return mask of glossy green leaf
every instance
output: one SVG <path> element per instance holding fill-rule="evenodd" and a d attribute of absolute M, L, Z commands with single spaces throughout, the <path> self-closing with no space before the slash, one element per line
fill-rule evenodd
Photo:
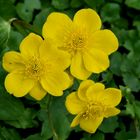
<path fill-rule="evenodd" d="M 11 129 L 4 127 L 0 127 L 0 140 L 22 140 L 19 134 L 20 133 L 16 133 L 18 132 L 14 129 L 12 129 L 10 128 Z"/>
<path fill-rule="evenodd" d="M 139 10 L 140 10 L 140 4 L 139 0 L 125 0 L 125 4 L 129 7 Z"/>
<path fill-rule="evenodd" d="M 0 50 L 1 50 L 5 47 L 6 47 L 6 44 L 8 40 L 10 32 L 10 24 L 4 20 L 0 17 Z M 0 51 L 0 52 L 1 52 L 1 51 Z"/>
<path fill-rule="evenodd" d="M 29 9 L 26 8 L 28 7 L 24 6 L 26 5 L 22 3 L 18 3 L 16 7 L 17 13 L 21 19 L 26 20 L 24 21 L 30 22 L 32 20 L 33 16 L 33 11 Z"/>
<path fill-rule="evenodd" d="M 52 0 L 52 4 L 55 8 L 59 10 L 63 10 L 69 7 L 69 0 Z"/>
<path fill-rule="evenodd" d="M 119 119 L 116 117 L 111 117 L 104 120 L 104 121 L 99 128 L 99 130 L 100 130 L 105 133 L 113 133 L 114 132 L 117 127 L 118 129 L 119 124 L 117 120 Z"/>
<path fill-rule="evenodd" d="M 6 20 L 10 20 L 10 19 L 15 17 L 16 15 L 16 13 L 15 6 L 13 5 L 11 0 L 0 0 L 0 17 L 4 18 Z"/>
<path fill-rule="evenodd" d="M 34 9 L 38 9 L 37 10 L 41 9 L 41 1 L 39 0 L 24 0 L 24 4 L 27 9 L 33 11 Z"/>
<path fill-rule="evenodd" d="M 117 21 L 120 17 L 120 5 L 115 3 L 108 3 L 104 5 L 101 10 L 101 16 L 103 21 L 106 22 L 107 21 L 108 22 L 112 22 Z"/>

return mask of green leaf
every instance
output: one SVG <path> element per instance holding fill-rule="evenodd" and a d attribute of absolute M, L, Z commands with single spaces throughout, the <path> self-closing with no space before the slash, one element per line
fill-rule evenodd
<path fill-rule="evenodd" d="M 39 120 L 43 121 L 42 132 L 41 131 L 41 136 L 46 140 L 52 137 L 53 135 L 53 139 L 56 140 L 60 139 L 61 140 L 66 140 L 71 130 L 70 127 L 70 122 L 68 120 L 67 116 L 67 112 L 65 106 L 64 107 L 65 96 L 54 98 L 52 96 L 48 95 L 48 96 L 41 101 L 40 100 L 40 105 L 42 109 L 38 114 L 37 117 L 38 115 Z"/>
<path fill-rule="evenodd" d="M 92 134 L 91 140 L 105 140 L 105 137 L 103 133 L 99 132 L 95 133 L 93 136 Z"/>
<path fill-rule="evenodd" d="M 104 5 L 104 0 L 84 0 L 87 5 L 92 8 L 95 9 L 97 8 L 98 11 L 98 7 L 102 5 L 103 3 Z"/>
<path fill-rule="evenodd" d="M 125 0 L 125 4 L 129 7 L 139 10 L 140 10 L 140 1 L 138 0 Z"/>
<path fill-rule="evenodd" d="M 56 9 L 61 10 L 67 9 L 69 6 L 69 0 L 52 0 L 52 4 Z"/>
<path fill-rule="evenodd" d="M 15 120 L 19 118 L 20 115 L 21 117 L 24 111 L 24 107 L 21 101 L 13 97 L 4 91 L 4 89 L 0 88 L 1 93 L 0 96 L 0 111 L 1 109 L 0 114 L 0 120 Z"/>
<path fill-rule="evenodd" d="M 83 134 L 83 138 L 79 140 L 105 140 L 105 138 L 104 134 L 98 131 L 96 133 L 91 135 L 92 134 L 85 133 Z"/>
<path fill-rule="evenodd" d="M 53 135 L 52 128 L 51 129 L 50 124 L 48 116 L 47 116 L 45 121 L 43 123 L 42 127 L 41 136 L 46 140 L 50 139 Z"/>
<path fill-rule="evenodd" d="M 112 81 L 113 77 L 113 76 L 112 72 L 108 71 L 103 73 L 102 74 L 102 78 L 104 82 L 109 83 Z"/>
<path fill-rule="evenodd" d="M 23 111 L 21 116 L 20 116 L 15 120 L 9 120 L 5 122 L 17 128 L 23 128 L 23 129 L 27 128 L 31 128 L 37 126 L 37 122 L 33 120 L 35 117 L 36 112 L 32 109 L 28 108 L 25 110 L 24 109 L 24 113 Z"/>
<path fill-rule="evenodd" d="M 121 29 L 114 25 L 111 27 L 111 28 L 113 32 L 117 37 L 119 41 L 119 45 L 122 47 L 123 46 L 124 48 L 124 44 L 127 39 L 127 37 L 128 31 L 123 28 Z M 122 25 L 122 24 L 121 23 L 121 25 Z"/>
<path fill-rule="evenodd" d="M 111 0 L 114 2 L 122 3 L 124 1 L 122 0 Z"/>
<path fill-rule="evenodd" d="M 49 14 L 54 11 L 54 8 L 50 7 L 49 8 L 42 10 L 38 15 L 37 14 L 33 23 L 37 28 L 38 26 L 38 28 L 40 31 L 41 33 L 43 25 L 45 22 Z"/>
<path fill-rule="evenodd" d="M 4 122 L 6 123 L 17 128 L 30 128 L 36 125 L 36 121 L 34 121 L 34 116 L 35 118 L 36 111 L 35 111 L 32 109 L 25 109 L 23 103 L 18 99 L 13 97 L 7 93 L 6 93 L 4 88 L 0 86 L 0 111 L 1 109 L 0 114 L 0 120 L 6 121 Z"/>
<path fill-rule="evenodd" d="M 45 140 L 46 140 L 50 139 L 53 135 L 52 128 L 50 122 L 49 113 L 48 115 L 47 109 L 42 109 L 38 112 L 38 115 L 37 115 L 40 121 L 42 121 L 42 122 L 41 137 Z M 45 107 L 47 108 L 47 106 Z"/>
<path fill-rule="evenodd" d="M 134 131 L 130 131 L 126 132 L 127 131 L 123 130 L 119 132 L 116 132 L 115 137 L 116 140 L 131 140 L 136 137 Z"/>
<path fill-rule="evenodd" d="M 32 21 L 33 15 L 33 11 L 29 9 L 26 8 L 28 7 L 24 6 L 26 5 L 22 3 L 18 3 L 16 7 L 17 13 L 21 19 L 22 19 L 28 22 Z"/>
<path fill-rule="evenodd" d="M 117 120 L 118 120 L 118 117 L 113 117 L 105 119 L 99 128 L 99 130 L 100 130 L 105 133 L 113 133 L 114 132 L 117 127 L 118 129 L 119 124 Z"/>
<path fill-rule="evenodd" d="M 40 8 L 41 10 L 41 4 L 40 0 L 24 0 L 24 4 L 27 9 L 33 11 L 35 9 L 39 10 Z"/>
<path fill-rule="evenodd" d="M 114 22 L 113 23 L 111 26 L 114 27 L 116 27 L 120 29 L 128 29 L 128 20 L 127 20 L 123 18 L 120 18 L 118 19 Z M 120 30 L 119 29 L 119 31 L 120 31 Z"/>
<path fill-rule="evenodd" d="M 71 0 L 71 3 L 70 4 L 72 8 L 79 8 L 81 5 L 82 7 L 83 1 L 84 0 Z"/>
<path fill-rule="evenodd" d="M 0 127 L 0 140 L 22 140 L 20 136 L 16 130 L 15 129 L 11 129 L 4 127 Z"/>
<path fill-rule="evenodd" d="M 76 11 L 72 9 L 68 9 L 70 10 L 65 10 L 64 13 L 68 15 L 72 20 Z"/>
<path fill-rule="evenodd" d="M 4 20 L 0 17 L 0 53 L 1 51 L 4 47 L 5 47 L 9 37 L 10 31 L 10 24 Z"/>
<path fill-rule="evenodd" d="M 140 101 L 135 101 L 134 108 L 136 116 L 138 119 L 139 121 L 140 119 L 140 110 L 139 112 L 140 105 Z"/>
<path fill-rule="evenodd" d="M 91 140 L 91 135 L 87 133 L 84 133 L 83 136 L 83 138 L 79 140 Z"/>
<path fill-rule="evenodd" d="M 11 0 L 0 0 L 0 17 L 2 17 L 6 20 L 8 20 L 15 17 L 16 13 L 15 7 L 12 3 Z"/>
<path fill-rule="evenodd" d="M 11 50 L 17 50 L 15 51 L 19 50 L 19 48 L 20 44 L 23 39 L 23 34 L 22 36 L 19 32 L 12 30 L 11 30 L 7 44 L 8 48 Z"/>
<path fill-rule="evenodd" d="M 22 140 L 43 140 L 39 133 L 33 135 L 31 135 L 24 139 Z"/>
<path fill-rule="evenodd" d="M 120 76 L 121 75 L 121 71 L 120 66 L 122 62 L 122 55 L 118 52 L 114 53 L 111 57 L 110 64 L 110 69 L 113 73 L 114 74 Z"/>
<path fill-rule="evenodd" d="M 119 18 L 120 20 L 120 8 L 119 4 L 113 3 L 108 3 L 106 4 L 105 4 L 101 10 L 101 16 L 103 21 L 106 22 L 113 22 L 118 20 Z"/>
<path fill-rule="evenodd" d="M 69 122 L 67 117 L 66 115 L 66 111 L 64 105 L 64 97 L 57 97 L 59 98 L 54 98 L 52 101 L 50 109 L 51 113 L 50 111 L 50 117 L 52 120 L 52 122 L 53 128 L 56 134 L 56 136 L 52 137 L 55 139 L 53 140 L 57 140 L 57 138 L 61 140 L 66 140 L 71 130 L 70 127 L 70 122 Z"/>
<path fill-rule="evenodd" d="M 140 19 L 135 20 L 133 21 L 133 25 L 136 27 L 140 34 Z"/>
<path fill-rule="evenodd" d="M 136 117 L 135 116 L 135 112 L 133 104 L 128 103 L 124 106 L 126 107 L 125 114 L 127 115 L 131 115 L 132 118 Z"/>
<path fill-rule="evenodd" d="M 140 90 L 140 86 L 138 85 L 140 85 L 140 81 L 137 76 L 131 73 L 123 73 L 123 80 L 125 84 L 126 85 L 133 91 L 138 92 Z"/>

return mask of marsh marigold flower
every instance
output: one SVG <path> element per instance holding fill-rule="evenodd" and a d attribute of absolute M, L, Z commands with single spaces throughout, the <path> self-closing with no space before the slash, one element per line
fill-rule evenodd
<path fill-rule="evenodd" d="M 45 96 L 47 92 L 55 96 L 60 96 L 63 94 L 63 90 L 69 87 L 70 81 L 69 76 L 64 71 L 69 65 L 69 60 L 64 58 L 68 57 L 64 52 L 54 49 L 56 48 L 50 47 L 51 45 L 47 40 L 43 41 L 41 37 L 35 34 L 31 33 L 21 42 L 20 47 L 20 52 L 11 51 L 6 53 L 3 57 L 3 66 L 5 70 L 9 72 L 9 73 L 6 77 L 5 82 L 5 86 L 8 92 L 12 94 L 17 97 L 21 97 L 27 94 L 28 93 L 34 98 L 38 100 L 40 100 Z"/>
<path fill-rule="evenodd" d="M 67 96 L 65 105 L 66 105 L 67 110 L 72 114 L 75 115 L 77 115 L 74 119 L 71 124 L 71 127 L 74 127 L 79 124 L 81 128 L 90 133 L 94 133 L 102 122 L 104 117 L 107 118 L 118 114 L 119 112 L 120 114 L 120 110 L 114 107 L 116 106 L 120 103 L 121 99 L 121 92 L 119 89 L 113 88 L 109 88 L 105 89 L 104 85 L 101 83 L 95 83 L 91 80 L 86 80 L 81 83 L 79 88 L 78 91 L 74 92 L 73 92 Z"/>
<path fill-rule="evenodd" d="M 113 33 L 112 31 L 105 29 L 106 30 L 101 30 L 101 26 L 102 26 L 100 17 L 98 15 L 94 10 L 90 9 L 82 9 L 77 12 L 74 16 L 73 21 L 65 14 L 56 12 L 51 13 L 48 17 L 43 27 L 43 36 L 45 39 L 50 38 L 54 40 L 54 42 L 59 49 L 64 51 L 70 55 L 71 57 L 71 63 L 70 70 L 72 75 L 77 78 L 83 80 L 88 78 L 91 74 L 92 73 L 99 73 L 105 70 L 109 67 L 109 61 L 108 56 L 112 53 L 117 50 L 118 46 L 118 41 L 116 37 Z"/>

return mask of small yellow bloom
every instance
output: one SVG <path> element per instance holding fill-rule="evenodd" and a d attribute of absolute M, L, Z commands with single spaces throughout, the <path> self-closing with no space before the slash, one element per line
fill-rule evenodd
<path fill-rule="evenodd" d="M 120 113 L 120 110 L 114 107 L 116 106 L 120 103 L 121 99 L 121 91 L 118 89 L 113 88 L 109 88 L 105 89 L 104 85 L 101 83 L 95 83 L 91 80 L 86 80 L 81 83 L 79 88 L 78 91 L 72 93 L 67 96 L 65 105 L 66 105 L 67 110 L 72 114 L 77 115 L 74 119 L 71 124 L 71 127 L 74 127 L 79 124 L 81 128 L 90 133 L 94 133 L 102 122 L 104 117 L 107 118 L 116 115 Z"/>
<path fill-rule="evenodd" d="M 28 93 L 34 98 L 38 100 L 40 100 L 45 96 L 47 92 L 55 96 L 60 96 L 63 94 L 63 90 L 64 90 L 69 87 L 70 83 L 71 83 L 68 75 L 64 70 L 68 67 L 70 62 L 67 58 L 66 54 L 64 54 L 64 52 L 57 50 L 53 47 L 51 47 L 51 44 L 47 41 L 43 41 L 41 37 L 35 34 L 31 33 L 21 42 L 20 47 L 20 54 L 19 52 L 11 51 L 6 53 L 3 57 L 3 66 L 5 70 L 9 72 L 5 80 L 5 86 L 8 92 L 12 94 L 17 97 L 21 97 L 26 95 Z"/>
<path fill-rule="evenodd" d="M 101 28 L 101 22 L 100 18 L 96 12 L 94 10 L 90 9 L 83 9 L 78 11 L 75 15 L 73 19 L 73 21 L 66 15 L 62 13 L 55 12 L 49 15 L 43 27 L 43 37 L 46 39 L 50 38 L 53 39 L 56 44 L 57 48 L 61 49 L 67 53 L 71 56 L 71 63 L 70 70 L 72 75 L 77 78 L 83 80 L 87 79 L 91 74 L 92 73 L 99 73 L 105 70 L 109 67 L 109 61 L 108 56 L 112 53 L 117 50 L 118 46 L 118 41 L 116 37 L 113 33 L 112 31 L 105 29 L 107 30 L 100 30 Z"/>

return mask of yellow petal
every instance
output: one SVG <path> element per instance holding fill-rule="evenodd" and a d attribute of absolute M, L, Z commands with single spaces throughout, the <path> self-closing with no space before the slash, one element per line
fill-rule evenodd
<path fill-rule="evenodd" d="M 87 98 L 85 97 L 87 97 L 86 94 L 87 91 L 89 87 L 95 84 L 94 81 L 90 80 L 86 80 L 81 82 L 79 87 L 78 90 L 78 97 L 82 100 L 87 100 Z"/>
<path fill-rule="evenodd" d="M 39 52 L 38 54 L 39 51 L 39 48 L 42 42 L 42 38 L 39 36 L 33 33 L 31 33 L 21 42 L 20 47 L 21 54 L 26 57 L 37 56 L 38 56 Z"/>
<path fill-rule="evenodd" d="M 108 68 L 109 66 L 109 60 L 107 54 L 106 54 L 103 52 L 99 50 L 93 49 L 85 52 L 84 51 L 83 57 L 85 68 L 89 71 L 94 73 L 98 73 L 102 72 Z"/>
<path fill-rule="evenodd" d="M 70 126 L 70 127 L 74 127 L 78 125 L 80 121 L 81 115 L 82 114 L 78 114 L 73 120 Z"/>
<path fill-rule="evenodd" d="M 31 95 L 29 96 L 31 96 L 37 100 L 41 100 L 43 97 L 44 99 L 44 97 L 47 93 L 40 84 L 38 81 L 31 90 L 29 94 Z"/>
<path fill-rule="evenodd" d="M 55 96 L 59 96 L 63 95 L 63 90 L 64 90 L 69 87 L 70 83 L 71 82 L 69 77 L 68 74 L 64 73 L 66 72 L 57 71 L 57 72 L 55 71 L 51 73 L 49 73 L 45 76 L 41 78 L 41 81 L 42 87 L 52 95 Z"/>
<path fill-rule="evenodd" d="M 14 96 L 18 97 L 22 97 L 26 95 L 33 87 L 34 85 L 34 81 L 30 79 L 26 79 L 24 75 L 17 72 L 13 72 L 11 73 L 6 76 L 5 83 L 5 87 L 8 92 L 13 94 Z"/>
<path fill-rule="evenodd" d="M 107 88 L 109 89 L 105 89 L 103 93 L 103 97 L 101 98 L 101 102 L 105 105 L 111 106 L 112 107 L 117 106 L 120 102 L 122 97 L 121 90 L 113 88 Z"/>
<path fill-rule="evenodd" d="M 68 67 L 70 66 L 71 60 L 70 55 L 67 53 L 63 51 L 56 48 L 53 44 L 54 43 L 49 41 L 51 40 L 47 39 L 42 43 L 42 44 L 39 50 L 40 54 L 41 57 L 48 60 L 48 61 L 52 61 L 53 65 L 54 63 L 56 68 L 60 68 L 60 69 L 64 70 Z"/>
<path fill-rule="evenodd" d="M 94 32 L 100 29 L 101 27 L 101 20 L 97 13 L 95 13 L 97 12 L 91 9 L 83 9 L 81 10 L 80 10 L 75 14 L 74 19 L 74 24 L 78 25 L 79 27 L 87 29 L 87 31 L 92 32 Z"/>
<path fill-rule="evenodd" d="M 23 69 L 24 68 L 23 59 L 20 54 L 20 53 L 14 51 L 10 51 L 10 52 L 5 53 L 3 57 L 3 66 L 6 71 L 10 72 L 17 69 Z"/>
<path fill-rule="evenodd" d="M 43 32 L 42 30 L 43 34 L 42 32 L 44 38 L 46 39 L 47 38 L 51 38 L 60 42 L 62 42 L 64 38 L 65 34 L 65 33 L 69 32 L 70 28 L 72 24 L 72 22 L 70 18 L 65 14 L 57 12 L 54 12 L 50 14 L 47 19 L 43 27 Z"/>
<path fill-rule="evenodd" d="M 117 38 L 112 31 L 108 30 L 102 30 L 95 32 L 91 37 L 89 41 L 89 46 L 91 46 L 95 48 L 96 49 L 98 49 L 104 52 L 109 55 L 110 54 L 114 52 L 118 49 L 119 43 L 118 45 L 118 40 Z"/>
<path fill-rule="evenodd" d="M 91 72 L 90 72 L 87 70 L 86 70 L 83 62 L 82 55 L 80 52 L 78 52 L 73 56 L 70 68 L 71 74 L 75 77 L 79 79 L 84 80 L 88 78 L 91 74 Z"/>
<path fill-rule="evenodd" d="M 95 132 L 102 122 L 103 121 L 103 117 L 98 117 L 100 118 L 91 119 L 93 118 L 86 119 L 82 118 L 80 121 L 80 127 L 87 132 L 91 133 L 95 133 Z"/>
<path fill-rule="evenodd" d="M 107 108 L 104 113 L 104 117 L 108 118 L 109 117 L 117 115 L 120 113 L 120 110 L 116 108 Z"/>
<path fill-rule="evenodd" d="M 85 103 L 81 101 L 78 97 L 76 92 L 73 92 L 66 97 L 66 101 L 65 104 L 68 111 L 72 114 L 79 114 L 81 111 L 82 113 L 82 111 L 84 107 Z"/>
<path fill-rule="evenodd" d="M 104 98 L 102 96 L 102 92 L 104 92 L 104 90 L 105 86 L 101 83 L 95 83 L 94 85 L 90 86 L 87 90 L 86 95 L 88 99 L 97 102 L 95 101 L 100 101 L 100 98 Z"/>

